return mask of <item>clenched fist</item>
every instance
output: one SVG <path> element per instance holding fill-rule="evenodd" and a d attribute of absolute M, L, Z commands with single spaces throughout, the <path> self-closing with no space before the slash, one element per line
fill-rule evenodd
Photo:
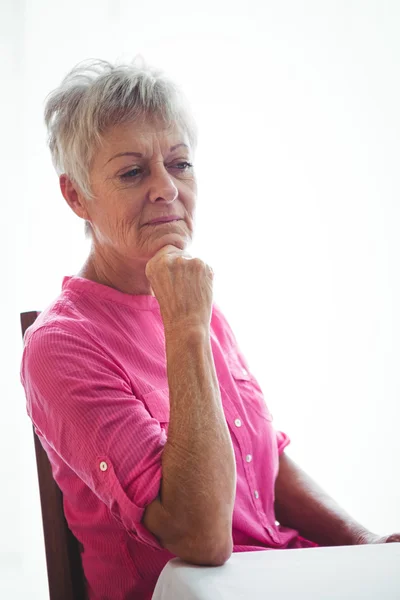
<path fill-rule="evenodd" d="M 200 259 L 192 257 L 187 253 L 172 245 L 166 245 L 157 252 L 147 263 L 145 273 L 149 281 L 155 296 L 159 302 L 161 315 L 163 319 L 165 330 L 177 327 L 209 327 L 211 319 L 213 292 L 213 272 L 210 266 Z"/>

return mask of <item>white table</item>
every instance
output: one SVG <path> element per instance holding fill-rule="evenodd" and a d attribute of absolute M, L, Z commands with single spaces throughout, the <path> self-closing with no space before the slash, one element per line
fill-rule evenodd
<path fill-rule="evenodd" d="M 389 544 L 314 548 L 287 550 L 274 550 L 239 553 L 234 553 L 224 565 L 219 567 L 206 567 L 191 565 L 178 559 L 171 560 L 164 568 L 159 577 L 152 600 L 359 600 L 400 600 L 400 543 Z"/>

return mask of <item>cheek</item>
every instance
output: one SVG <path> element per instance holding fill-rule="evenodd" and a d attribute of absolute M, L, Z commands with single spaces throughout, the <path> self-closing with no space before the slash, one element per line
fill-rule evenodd
<path fill-rule="evenodd" d="M 139 224 L 140 220 L 140 213 L 127 204 L 110 202 L 105 205 L 98 207 L 94 219 L 98 227 L 105 237 L 118 245 L 132 245 L 133 241 L 138 237 Z"/>
<path fill-rule="evenodd" d="M 121 230 L 125 232 L 137 230 L 141 215 L 141 207 L 137 203 L 133 202 L 130 193 L 124 194 L 120 193 L 110 197 L 109 201 L 107 205 L 107 210 L 110 223 L 116 231 Z"/>
<path fill-rule="evenodd" d="M 192 188 L 192 185 L 182 193 L 181 196 L 182 203 L 183 203 L 187 212 L 192 215 L 195 210 L 197 201 L 197 187 L 194 183 Z"/>
<path fill-rule="evenodd" d="M 117 221 L 116 226 L 126 240 L 132 241 L 132 240 L 137 238 L 140 234 L 141 212 L 130 207 L 129 209 L 119 213 L 119 217 Z"/>

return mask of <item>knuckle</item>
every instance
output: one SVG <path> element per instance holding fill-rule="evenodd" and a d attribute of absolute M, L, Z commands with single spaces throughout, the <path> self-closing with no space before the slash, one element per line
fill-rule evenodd
<path fill-rule="evenodd" d="M 175 259 L 175 261 L 174 261 L 176 265 L 181 266 L 187 264 L 187 260 L 181 255 L 178 255 Z"/>
<path fill-rule="evenodd" d="M 196 270 L 203 270 L 205 265 L 205 264 L 200 258 L 196 257 L 192 259 L 192 264 L 195 269 L 196 267 Z"/>

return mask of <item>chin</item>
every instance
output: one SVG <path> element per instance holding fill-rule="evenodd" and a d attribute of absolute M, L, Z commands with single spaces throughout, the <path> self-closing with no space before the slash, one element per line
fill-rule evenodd
<path fill-rule="evenodd" d="M 160 250 L 163 247 L 167 245 L 172 245 L 176 247 L 181 250 L 185 250 L 188 245 L 189 240 L 184 236 L 178 234 L 170 233 L 172 234 L 167 234 L 163 236 L 153 245 L 158 249 L 156 251 Z"/>

